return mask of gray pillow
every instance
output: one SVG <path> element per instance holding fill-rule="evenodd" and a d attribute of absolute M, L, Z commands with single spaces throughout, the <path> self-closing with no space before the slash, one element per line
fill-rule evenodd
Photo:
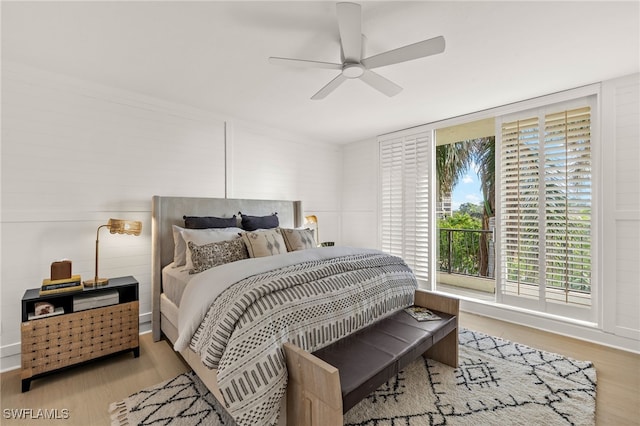
<path fill-rule="evenodd" d="M 237 227 L 237 220 L 235 214 L 233 217 L 229 218 L 212 217 L 206 216 L 202 217 L 196 216 L 183 216 L 185 224 L 185 228 L 190 229 L 224 228 L 231 227 Z"/>
<path fill-rule="evenodd" d="M 276 213 L 272 215 L 264 216 L 255 216 L 241 215 L 241 224 L 243 229 L 247 231 L 253 231 L 259 229 L 268 229 L 277 228 L 279 225 L 279 220 Z"/>

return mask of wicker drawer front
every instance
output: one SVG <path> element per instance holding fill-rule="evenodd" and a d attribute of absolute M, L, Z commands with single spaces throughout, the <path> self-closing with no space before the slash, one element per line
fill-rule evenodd
<path fill-rule="evenodd" d="M 139 347 L 139 302 L 135 301 L 111 306 L 24 322 L 21 329 L 22 365 L 22 379 L 29 378 L 34 375 L 54 370 L 113 353 Z"/>

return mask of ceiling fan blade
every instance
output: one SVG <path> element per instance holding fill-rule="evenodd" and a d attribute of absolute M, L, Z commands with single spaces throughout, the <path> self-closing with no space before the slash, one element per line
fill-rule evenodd
<path fill-rule="evenodd" d="M 361 8 L 360 4 L 342 2 L 344 3 L 337 3 L 337 11 L 338 25 L 340 34 L 342 50 L 345 62 L 358 63 L 362 58 L 362 41 L 361 18 Z"/>
<path fill-rule="evenodd" d="M 288 66 L 292 66 L 302 68 L 319 68 L 334 69 L 341 70 L 343 65 L 339 64 L 326 62 L 295 59 L 275 57 L 269 57 L 269 61 L 271 64 Z"/>
<path fill-rule="evenodd" d="M 310 98 L 313 100 L 318 100 L 323 99 L 332 92 L 345 81 L 348 79 L 342 74 L 340 74 L 332 80 L 315 94 Z"/>
<path fill-rule="evenodd" d="M 441 53 L 445 50 L 445 42 L 444 37 L 441 36 L 426 40 L 402 47 L 363 59 L 361 62 L 367 69 L 371 69 L 403 62 L 428 56 Z"/>
<path fill-rule="evenodd" d="M 399 86 L 382 76 L 372 71 L 365 70 L 364 74 L 359 78 L 369 85 L 375 89 L 390 97 L 391 97 L 401 92 L 403 89 Z"/>

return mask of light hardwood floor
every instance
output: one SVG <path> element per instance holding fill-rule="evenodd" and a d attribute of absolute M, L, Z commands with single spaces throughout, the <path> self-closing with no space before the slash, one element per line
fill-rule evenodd
<path fill-rule="evenodd" d="M 5 418 L 6 409 L 48 409 L 69 410 L 69 419 L 55 421 L 55 424 L 87 426 L 109 425 L 108 405 L 144 388 L 173 377 L 189 369 L 165 341 L 154 343 L 149 333 L 141 336 L 141 356 L 136 359 L 129 353 L 102 360 L 33 381 L 30 392 L 21 393 L 19 369 L 1 374 L 1 408 L 0 425 L 41 425 L 50 423 L 44 420 L 15 420 Z M 575 359 L 593 361 L 596 367 L 598 384 L 596 405 L 597 425 L 640 425 L 640 355 L 617 350 L 504 322 L 461 312 L 460 326 L 551 352 L 559 353 Z"/>

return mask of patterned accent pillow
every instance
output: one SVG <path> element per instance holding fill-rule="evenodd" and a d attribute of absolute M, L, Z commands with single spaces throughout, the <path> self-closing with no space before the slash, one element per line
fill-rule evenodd
<path fill-rule="evenodd" d="M 312 248 L 316 247 L 313 231 L 309 229 L 286 229 L 280 228 L 280 229 L 288 251 L 292 251 L 303 250 Z"/>
<path fill-rule="evenodd" d="M 181 228 L 180 235 L 183 241 L 182 245 L 185 251 L 184 258 L 184 269 L 188 270 L 193 269 L 193 265 L 191 257 L 191 252 L 188 248 L 188 242 L 192 241 L 195 245 L 202 246 L 211 243 L 236 239 L 238 239 L 242 229 L 233 227 L 231 228 L 192 229 Z"/>
<path fill-rule="evenodd" d="M 282 236 L 279 228 L 273 228 L 275 229 L 261 230 L 253 232 L 242 232 L 242 238 L 247 248 L 250 257 L 255 258 L 287 253 L 287 248 Z"/>
<path fill-rule="evenodd" d="M 187 242 L 191 253 L 191 259 L 193 264 L 193 268 L 189 270 L 189 274 L 199 273 L 205 270 L 224 264 L 234 262 L 240 260 L 249 258 L 247 248 L 242 239 L 234 239 L 234 240 L 215 242 L 199 246 L 191 241 Z"/>

